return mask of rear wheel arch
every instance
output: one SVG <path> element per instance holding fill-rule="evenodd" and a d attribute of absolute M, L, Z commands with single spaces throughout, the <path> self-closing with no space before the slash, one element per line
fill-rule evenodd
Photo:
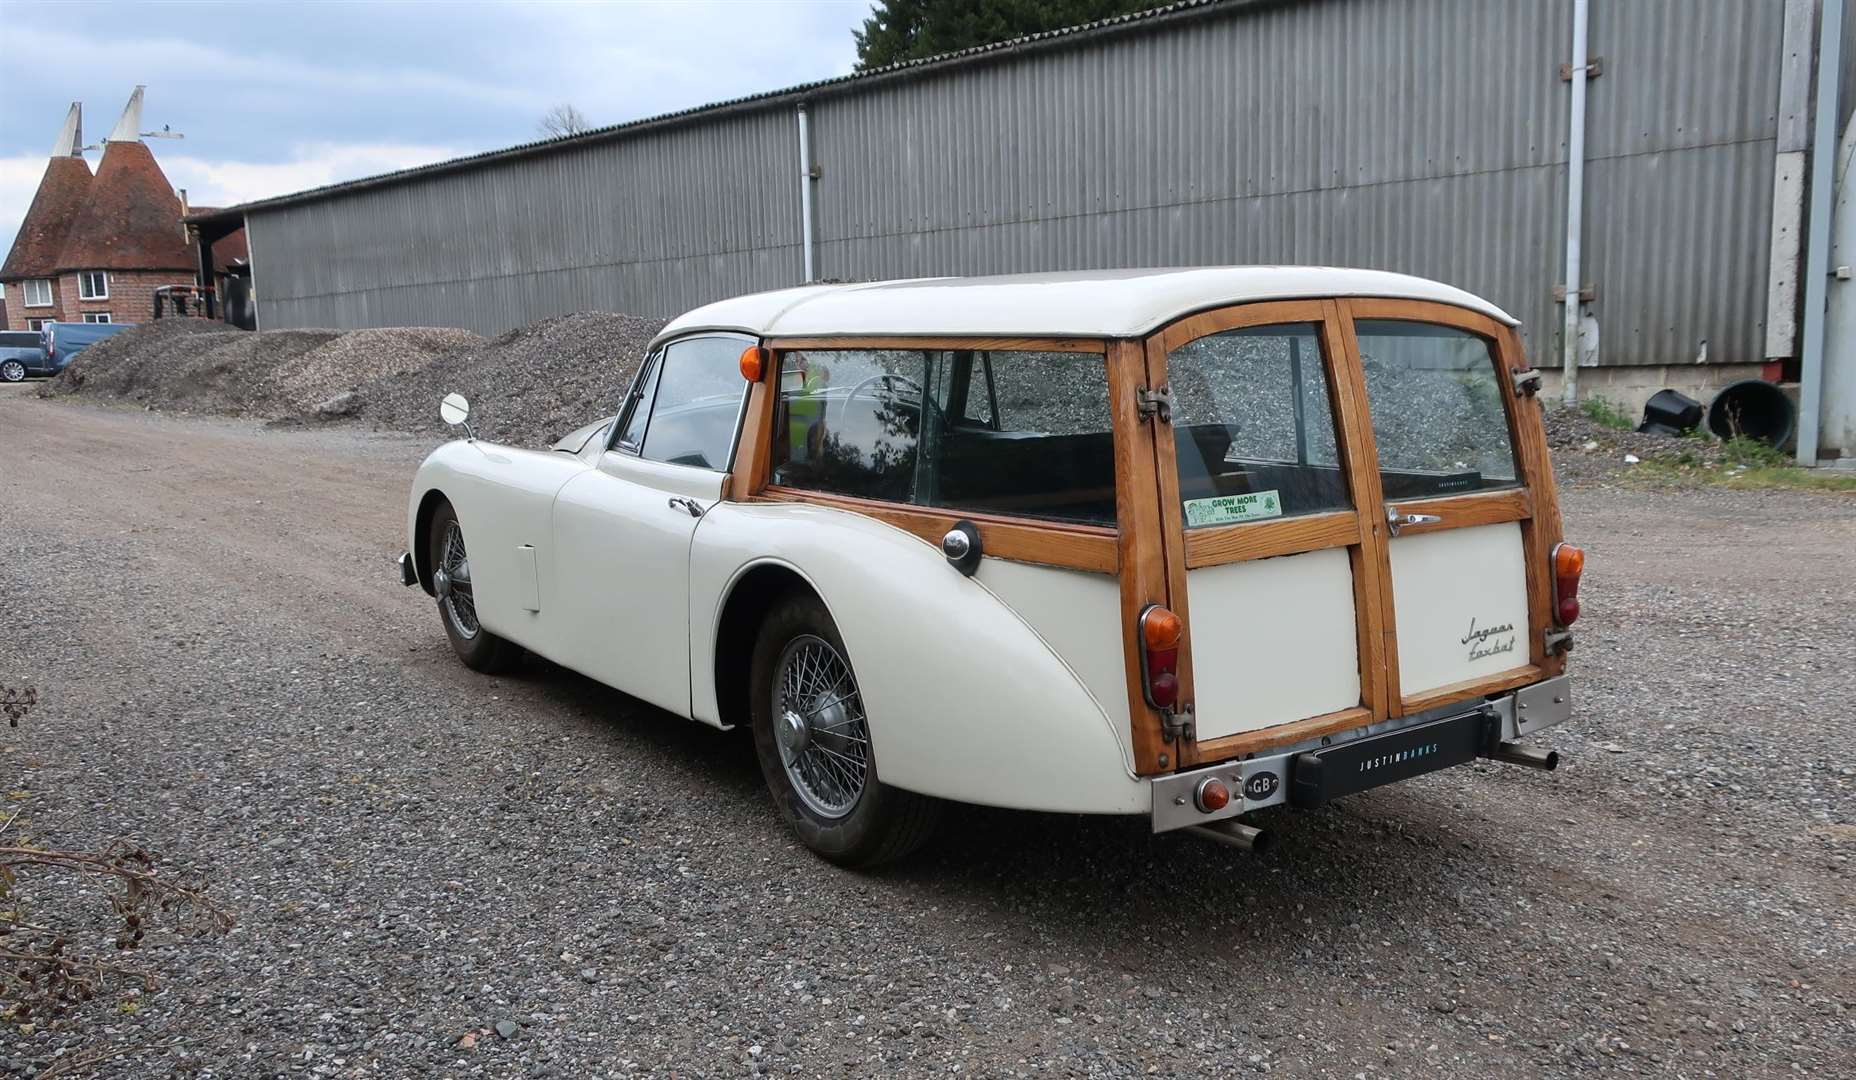
<path fill-rule="evenodd" d="M 739 575 L 730 587 L 717 622 L 713 674 L 719 718 L 725 726 L 747 726 L 751 723 L 750 700 L 751 681 L 750 672 L 756 642 L 765 619 L 782 599 L 795 593 L 807 594 L 825 602 L 813 584 L 791 566 L 772 562 L 755 565 Z"/>
<path fill-rule="evenodd" d="M 432 522 L 439 506 L 449 504 L 449 500 L 442 490 L 434 488 L 423 496 L 416 514 L 411 550 L 419 583 L 427 594 L 435 595 L 432 579 L 433 575 L 430 553 L 430 535 Z"/>

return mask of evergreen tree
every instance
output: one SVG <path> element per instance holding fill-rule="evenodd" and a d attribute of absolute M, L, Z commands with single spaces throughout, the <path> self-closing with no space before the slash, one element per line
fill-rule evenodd
<path fill-rule="evenodd" d="M 1168 0 L 874 0 L 871 16 L 855 34 L 860 71 L 1002 41 L 1161 6 Z"/>

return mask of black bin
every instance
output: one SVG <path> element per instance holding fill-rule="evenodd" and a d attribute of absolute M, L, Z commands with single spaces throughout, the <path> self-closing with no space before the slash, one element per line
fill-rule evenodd
<path fill-rule="evenodd" d="M 1708 408 L 1706 419 L 1708 430 L 1723 440 L 1738 436 L 1760 441 L 1776 448 L 1783 448 L 1795 432 L 1796 410 L 1790 398 L 1775 384 L 1761 380 L 1744 380 L 1729 385 L 1718 394 Z"/>
<path fill-rule="evenodd" d="M 1646 404 L 1643 420 L 1638 429 L 1639 432 L 1663 435 L 1677 435 L 1694 429 L 1702 423 L 1703 408 L 1700 402 L 1672 389 L 1664 389 L 1651 397 Z"/>

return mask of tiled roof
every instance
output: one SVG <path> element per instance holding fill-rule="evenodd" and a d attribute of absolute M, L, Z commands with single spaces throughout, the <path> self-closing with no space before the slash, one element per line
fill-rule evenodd
<path fill-rule="evenodd" d="M 94 180 L 57 259 L 58 269 L 187 270 L 195 265 L 181 225 L 181 203 L 146 145 L 138 141 L 109 141 L 106 146 Z"/>
<path fill-rule="evenodd" d="M 51 276 L 58 268 L 58 258 L 93 181 L 89 166 L 80 156 L 52 156 L 0 273 L 0 279 L 9 280 Z"/>

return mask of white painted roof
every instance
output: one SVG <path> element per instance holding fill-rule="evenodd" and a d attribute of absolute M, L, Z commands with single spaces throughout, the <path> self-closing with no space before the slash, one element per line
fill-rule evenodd
<path fill-rule="evenodd" d="M 1424 278 L 1372 270 L 1298 266 L 1246 266 L 1198 268 L 1110 270 L 806 286 L 733 298 L 700 307 L 673 320 L 657 335 L 659 340 L 696 330 L 737 330 L 761 336 L 1000 336 L 1137 337 L 1193 312 L 1252 301 L 1337 297 L 1374 297 L 1433 301 L 1472 309 L 1512 326 L 1518 322 L 1498 307 L 1468 292 Z"/>

